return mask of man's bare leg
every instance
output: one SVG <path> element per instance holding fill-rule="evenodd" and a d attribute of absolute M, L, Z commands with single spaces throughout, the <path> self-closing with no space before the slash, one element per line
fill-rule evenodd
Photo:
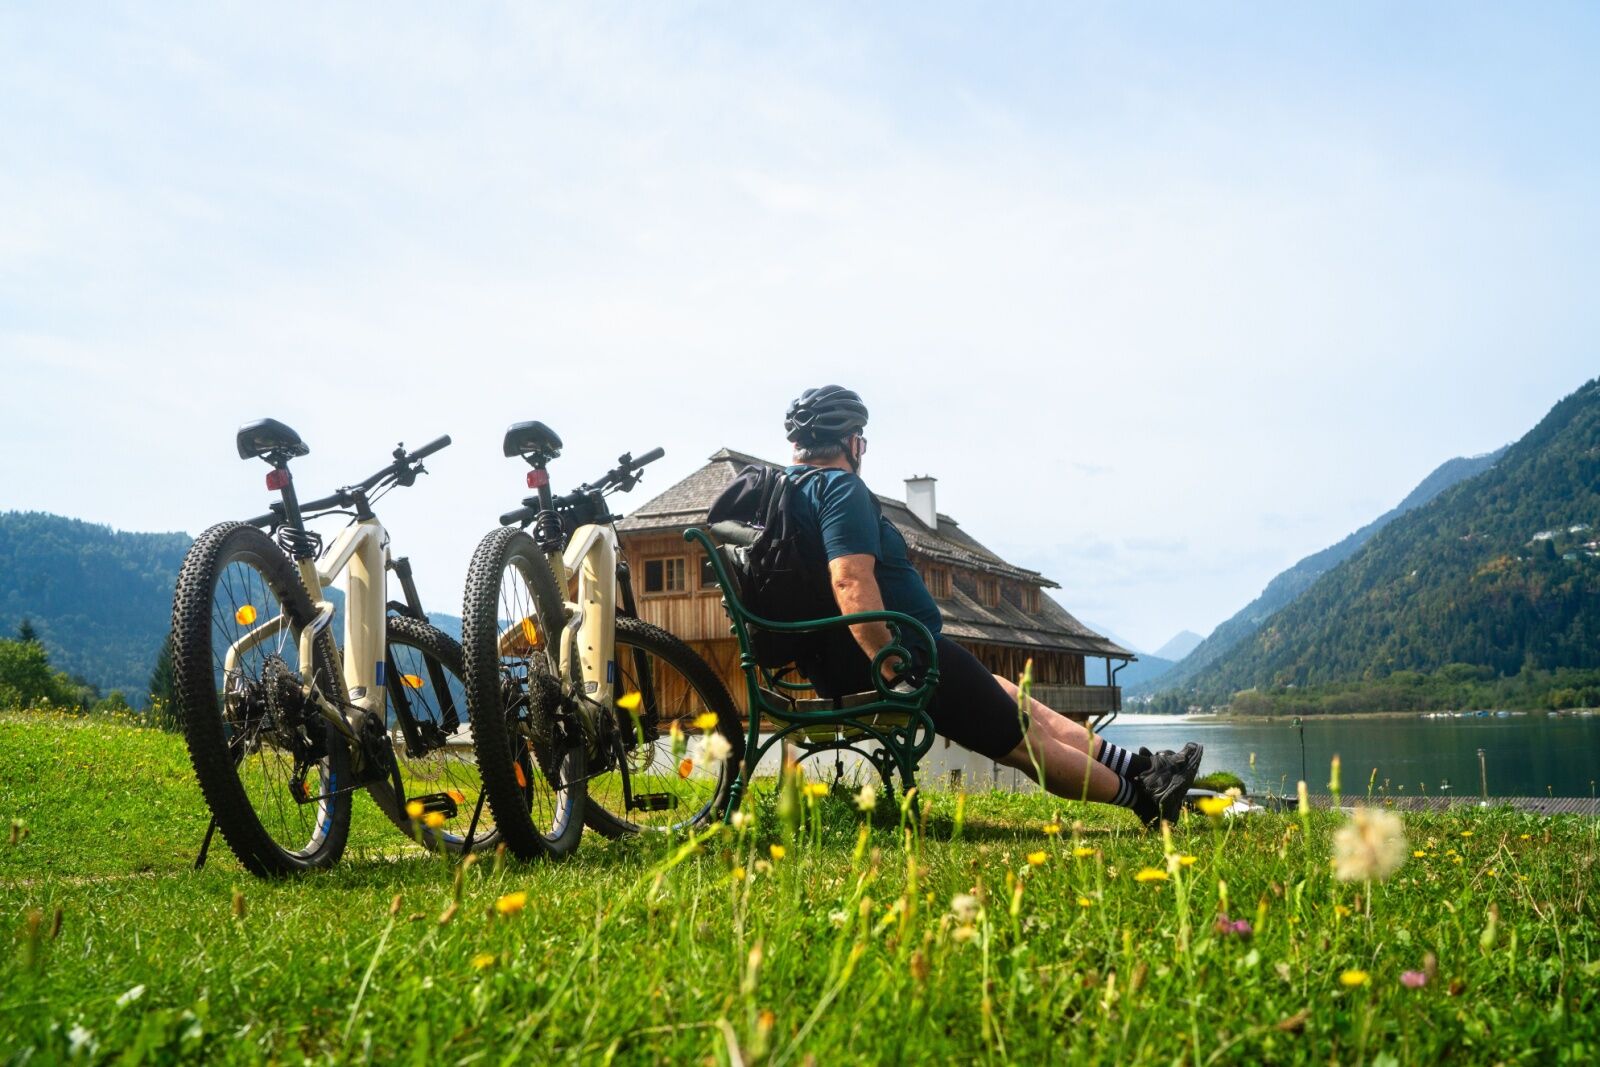
<path fill-rule="evenodd" d="M 1092 759 L 1081 749 L 1062 740 L 1045 716 L 1034 716 L 1024 740 L 997 762 L 1022 771 L 1053 794 L 1069 799 L 1085 799 L 1105 803 L 1113 802 L 1118 794 L 1122 779 L 1108 767 Z M 1050 716 L 1071 722 L 1051 711 Z M 1087 792 L 1084 785 L 1086 772 L 1088 776 Z"/>
<path fill-rule="evenodd" d="M 1083 752 L 1089 752 L 1090 740 L 1094 736 L 1095 752 L 1090 755 L 1098 754 L 1102 739 L 1093 735 L 1082 725 L 1030 697 L 1030 720 L 1036 723 L 1042 723 L 1047 733 L 1063 744 Z M 1015 683 L 1000 675 L 994 675 L 995 679 L 1015 702 L 1019 694 L 1019 688 Z"/>

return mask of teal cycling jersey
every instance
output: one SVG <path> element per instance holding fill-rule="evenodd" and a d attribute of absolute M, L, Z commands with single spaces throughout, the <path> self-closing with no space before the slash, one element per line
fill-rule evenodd
<path fill-rule="evenodd" d="M 890 521 L 882 516 L 869 489 L 859 476 L 841 469 L 825 469 L 800 483 L 801 495 L 816 517 L 825 554 L 830 561 L 847 555 L 864 554 L 875 557 L 875 574 L 885 608 L 913 617 L 924 624 L 936 640 L 941 636 L 943 616 L 914 566 L 910 562 L 904 537 Z M 788 468 L 790 474 L 802 474 L 812 468 L 801 465 Z M 915 640 L 915 634 L 906 634 L 905 640 Z"/>

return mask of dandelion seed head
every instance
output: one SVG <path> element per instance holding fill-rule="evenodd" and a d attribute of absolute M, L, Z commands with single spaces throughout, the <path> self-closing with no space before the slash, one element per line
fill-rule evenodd
<path fill-rule="evenodd" d="M 1359 807 L 1354 810 L 1351 817 L 1334 835 L 1334 874 L 1341 881 L 1383 880 L 1399 869 L 1403 864 L 1409 851 L 1401 818 L 1393 812 L 1381 809 Z"/>

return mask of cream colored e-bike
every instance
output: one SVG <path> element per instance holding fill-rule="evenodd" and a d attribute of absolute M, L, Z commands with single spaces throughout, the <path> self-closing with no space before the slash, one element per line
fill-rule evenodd
<path fill-rule="evenodd" d="M 457 852 L 493 846 L 499 838 L 479 803 L 481 786 L 471 751 L 458 643 L 426 621 L 407 560 L 390 555 L 388 534 L 371 509 L 376 499 L 393 486 L 410 486 L 425 469 L 421 460 L 451 443 L 446 436 L 410 453 L 398 447 L 386 468 L 321 500 L 300 502 L 287 463 L 310 450 L 292 429 L 270 418 L 242 427 L 236 441 L 241 458 L 261 458 L 271 466 L 266 486 L 282 495 L 269 513 L 245 522 L 224 522 L 201 533 L 184 560 L 175 591 L 172 632 L 175 691 L 192 760 L 216 828 L 245 868 L 264 876 L 329 866 L 340 858 L 350 832 L 352 794 L 365 787 L 395 825 L 427 847 Z M 305 526 L 308 520 L 334 513 L 351 519 L 330 545 Z M 394 571 L 404 599 L 388 600 L 387 575 Z M 343 614 L 343 648 L 336 646 L 330 624 Z"/>
<path fill-rule="evenodd" d="M 720 815 L 744 750 L 741 722 L 725 686 L 709 665 L 682 641 L 637 617 L 630 576 L 605 496 L 633 489 L 643 467 L 664 455 L 660 448 L 637 458 L 624 454 L 615 470 L 563 497 L 551 494 L 547 465 L 560 454 L 561 441 L 546 425 L 530 421 L 512 426 L 504 438 L 504 453 L 529 462 L 528 485 L 537 491 L 479 543 L 468 573 L 463 610 L 464 675 L 478 761 L 488 803 L 506 845 L 520 856 L 563 856 L 577 845 L 584 824 L 608 836 L 702 825 Z"/>

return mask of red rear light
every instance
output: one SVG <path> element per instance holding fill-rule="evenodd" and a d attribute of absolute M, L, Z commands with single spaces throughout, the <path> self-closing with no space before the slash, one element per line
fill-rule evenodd
<path fill-rule="evenodd" d="M 528 471 L 527 478 L 527 486 L 531 489 L 537 489 L 545 487 L 549 484 L 549 476 L 546 470 L 538 469 Z"/>
<path fill-rule="evenodd" d="M 291 482 L 289 470 L 280 468 L 269 472 L 266 477 L 266 488 L 271 491 L 279 491 L 287 487 Z"/>

